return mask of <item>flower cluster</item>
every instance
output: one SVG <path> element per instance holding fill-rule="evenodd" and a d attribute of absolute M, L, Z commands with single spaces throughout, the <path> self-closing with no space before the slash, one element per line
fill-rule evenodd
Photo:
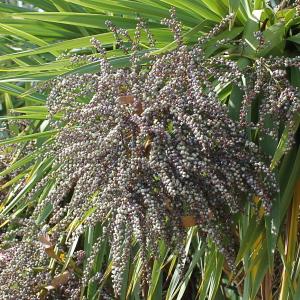
<path fill-rule="evenodd" d="M 233 267 L 235 245 L 233 227 L 233 217 L 243 210 L 245 196 L 259 196 L 266 213 L 270 212 L 273 197 L 277 191 L 276 179 L 269 169 L 265 158 L 256 144 L 248 140 L 245 130 L 247 111 L 260 95 L 261 99 L 259 120 L 251 125 L 274 136 L 274 131 L 265 129 L 265 118 L 270 117 L 291 124 L 293 114 L 299 111 L 298 91 L 287 81 L 285 67 L 298 65 L 298 59 L 259 59 L 242 71 L 235 62 L 220 55 L 208 59 L 204 52 L 204 45 L 212 37 L 220 32 L 233 17 L 228 15 L 222 22 L 190 48 L 183 44 L 180 24 L 172 11 L 170 20 L 162 20 L 173 31 L 177 48 L 165 54 L 139 56 L 139 39 L 142 30 L 146 30 L 151 44 L 155 42 L 142 21 L 137 27 L 135 38 L 131 38 L 126 30 L 116 28 L 112 23 L 107 24 L 115 34 L 119 47 L 130 53 L 128 43 L 132 45 L 131 67 L 115 69 L 111 66 L 99 41 L 93 40 L 93 44 L 101 55 L 99 72 L 95 74 L 77 74 L 53 80 L 48 102 L 50 118 L 59 112 L 64 114 L 59 122 L 54 117 L 51 124 L 59 129 L 54 143 L 47 148 L 47 155 L 54 158 L 54 172 L 50 176 L 55 182 L 55 187 L 48 196 L 38 204 L 32 218 L 36 217 L 47 203 L 54 207 L 47 226 L 54 226 L 51 232 L 54 239 L 59 240 L 74 219 L 82 221 L 82 225 L 73 230 L 73 238 L 79 237 L 88 227 L 103 223 L 103 235 L 95 243 L 82 279 L 84 285 L 89 279 L 89 270 L 103 238 L 108 237 L 111 243 L 113 266 L 112 277 L 116 295 L 120 293 L 123 272 L 130 255 L 132 241 L 138 241 L 143 264 L 144 280 L 147 280 L 149 255 L 156 255 L 161 239 L 182 256 L 186 230 L 182 221 L 184 216 L 192 216 L 203 236 L 213 239 Z M 216 90 L 216 84 L 225 86 L 234 84 L 244 91 L 240 123 L 229 119 L 226 106 L 220 103 Z M 9 286 L 2 277 L 0 273 L 1 291 Z M 31 193 L 38 191 L 49 178 L 45 178 Z M 21 280 L 18 288 L 22 289 L 25 283 Z"/>
<path fill-rule="evenodd" d="M 180 23 L 174 17 L 163 22 L 172 28 L 178 48 L 170 53 L 150 58 L 150 62 L 144 66 L 139 65 L 135 54 L 132 68 L 112 69 L 99 42 L 92 41 L 103 56 L 100 62 L 101 68 L 98 74 L 73 75 L 56 81 L 48 100 L 49 110 L 52 115 L 63 110 L 65 126 L 61 130 L 51 151 L 58 169 L 56 188 L 42 204 L 51 203 L 55 209 L 49 224 L 59 224 L 63 228 L 68 226 L 74 218 L 82 219 L 88 210 L 93 210 L 77 234 L 81 233 L 85 227 L 106 221 L 106 230 L 111 239 L 114 265 L 113 278 L 116 294 L 120 293 L 122 274 L 130 253 L 130 245 L 134 237 L 139 242 L 142 258 L 146 267 L 148 250 L 155 254 L 160 240 L 168 241 L 169 246 L 181 253 L 185 232 L 182 223 L 182 216 L 189 215 L 194 217 L 202 232 L 214 240 L 230 261 L 233 256 L 233 248 L 231 216 L 242 210 L 243 205 L 240 199 L 247 192 L 260 197 L 265 208 L 269 212 L 273 194 L 276 189 L 276 182 L 255 145 L 246 139 L 243 129 L 227 116 L 226 108 L 219 103 L 212 80 L 217 78 L 220 83 L 239 82 L 242 75 L 235 62 L 219 57 L 205 59 L 202 46 L 208 37 L 218 33 L 227 21 L 223 22 L 191 49 L 182 44 Z M 118 37 L 118 42 L 123 48 L 119 35 L 127 36 L 126 31 L 117 29 L 109 24 Z M 74 190 L 72 198 L 67 204 L 63 198 L 70 190 Z M 84 99 L 93 93 L 89 102 Z"/>
<path fill-rule="evenodd" d="M 253 65 L 244 70 L 244 75 L 247 79 L 247 83 L 242 89 L 244 92 L 240 117 L 241 125 L 247 125 L 264 133 L 275 139 L 278 137 L 281 123 L 286 126 L 288 135 L 287 140 L 287 150 L 291 147 L 294 141 L 296 117 L 300 111 L 299 90 L 289 82 L 288 77 L 287 68 L 300 68 L 300 57 L 291 58 L 283 57 L 282 58 L 269 56 L 268 58 L 260 58 L 255 61 Z M 250 120 L 248 115 L 256 102 L 259 106 L 258 120 Z"/>
<path fill-rule="evenodd" d="M 14 241 L 15 246 L 2 250 L 2 251 L 5 256 L 1 263 L 0 282 L 1 286 L 0 291 L 0 295 L 1 299 L 39 299 L 38 294 L 45 285 L 51 282 L 52 276 L 47 269 L 47 264 L 49 263 L 49 259 L 47 255 L 43 250 L 41 244 L 37 241 L 35 241 L 31 238 L 26 239 L 21 232 L 17 232 L 19 237 L 24 237 L 20 242 L 17 238 Z M 33 232 L 31 228 L 29 232 Z"/>

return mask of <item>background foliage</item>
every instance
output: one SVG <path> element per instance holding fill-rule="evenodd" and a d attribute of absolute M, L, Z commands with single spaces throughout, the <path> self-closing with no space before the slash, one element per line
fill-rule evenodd
<path fill-rule="evenodd" d="M 109 50 L 108 54 L 113 66 L 126 66 L 129 58 L 115 47 L 113 34 L 108 32 L 104 22 L 109 19 L 116 25 L 127 28 L 133 33 L 138 15 L 146 19 L 157 41 L 157 48 L 147 50 L 164 52 L 174 47 L 172 35 L 166 27 L 160 24 L 160 19 L 169 16 L 169 7 L 174 6 L 183 25 L 185 43 L 191 44 L 229 13 L 233 12 L 236 17 L 228 29 L 210 41 L 206 47 L 207 57 L 222 53 L 235 58 L 241 65 L 248 64 L 257 57 L 273 55 L 294 57 L 299 54 L 300 35 L 299 31 L 300 19 L 292 3 L 260 0 L 222 0 L 218 1 L 204 0 L 113 0 L 109 1 L 93 0 L 30 0 L 26 1 L 5 1 L 0 4 L 0 52 L 1 142 L 1 163 L 0 168 L 1 184 L 0 225 L 2 232 L 14 225 L 18 218 L 30 213 L 33 207 L 51 191 L 53 182 L 49 181 L 45 189 L 36 195 L 32 201 L 27 201 L 26 196 L 38 181 L 51 170 L 51 161 L 38 157 L 43 148 L 28 152 L 30 144 L 41 146 L 56 133 L 48 127 L 46 102 L 46 95 L 34 91 L 33 86 L 59 75 L 97 71 L 98 63 L 71 64 L 69 56 L 75 54 L 93 54 L 89 39 L 94 36 Z M 240 248 L 236 261 L 237 269 L 235 273 L 229 271 L 223 258 L 213 244 L 206 243 L 200 239 L 196 228 L 189 229 L 186 241 L 186 251 L 189 256 L 184 277 L 179 279 L 175 257 L 162 243 L 159 259 L 151 262 L 152 272 L 152 284 L 148 287 L 141 287 L 139 281 L 141 262 L 137 256 L 138 248 L 133 244 L 132 258 L 124 278 L 121 299 L 159 299 L 300 299 L 300 253 L 298 231 L 300 195 L 300 155 L 298 127 L 300 117 L 296 115 L 297 125 L 294 129 L 297 141 L 291 150 L 283 156 L 287 132 L 283 129 L 277 144 L 266 139 L 259 142 L 265 153 L 273 156 L 272 168 L 278 174 L 281 190 L 280 195 L 275 201 L 271 215 L 258 221 L 252 212 L 255 208 L 248 206 L 244 215 L 239 218 L 236 234 L 240 242 Z M 82 292 L 89 299 L 100 299 L 104 294 L 112 295 L 110 250 L 107 242 L 103 242 L 93 272 L 101 270 L 104 275 L 100 285 L 91 284 Z M 60 261 L 54 256 L 52 266 L 56 263 L 64 263 L 65 269 L 72 268 L 72 256 L 75 250 L 82 249 L 86 252 L 84 265 L 89 256 L 93 242 L 101 233 L 101 224 L 95 228 L 91 228 L 60 257 Z M 230 85 L 218 92 L 221 101 L 227 103 L 231 117 L 237 119 L 242 95 L 237 88 Z M 224 38 L 229 39 L 241 38 L 247 43 L 242 53 L 228 53 L 225 45 L 216 43 Z M 260 50 L 253 34 L 261 30 L 269 45 Z M 289 70 L 291 83 L 300 88 L 299 69 L 293 68 Z M 51 207 L 47 207 L 37 219 L 37 223 L 42 222 L 51 212 Z M 84 220 L 75 220 L 70 232 Z M 255 110 L 250 117 L 255 119 Z"/>

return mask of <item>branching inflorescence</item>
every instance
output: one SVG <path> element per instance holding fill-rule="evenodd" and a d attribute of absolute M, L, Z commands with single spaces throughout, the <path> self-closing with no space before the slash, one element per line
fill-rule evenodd
<path fill-rule="evenodd" d="M 293 114 L 299 110 L 298 91 L 292 87 L 286 78 L 285 67 L 298 64 L 298 60 L 278 59 L 258 59 L 252 67 L 242 71 L 234 61 L 218 56 L 211 58 L 205 57 L 203 47 L 208 39 L 220 32 L 232 17 L 227 18 L 190 48 L 183 44 L 180 24 L 172 11 L 172 19 L 162 21 L 171 28 L 178 46 L 169 53 L 145 56 L 143 65 L 138 54 L 140 31 L 145 29 L 145 23 L 139 23 L 135 37 L 131 39 L 126 31 L 108 24 L 116 36 L 119 45 L 123 48 L 129 44 L 123 42 L 124 36 L 132 45 L 131 67 L 115 69 L 111 66 L 99 41 L 93 40 L 93 44 L 101 55 L 99 72 L 95 74 L 71 75 L 67 77 L 55 79 L 48 100 L 50 116 L 62 111 L 65 117 L 59 122 L 53 121 L 59 130 L 54 142 L 48 150 L 46 155 L 54 157 L 56 186 L 46 199 L 38 205 L 32 217 L 35 218 L 47 203 L 51 203 L 54 210 L 47 225 L 55 225 L 53 235 L 62 235 L 73 220 L 84 220 L 83 224 L 74 231 L 74 237 L 81 235 L 87 227 L 102 223 L 104 235 L 110 238 L 113 263 L 112 276 L 116 294 L 120 293 L 123 272 L 130 255 L 130 245 L 134 239 L 140 244 L 140 254 L 145 266 L 144 275 L 149 273 L 146 267 L 149 255 L 156 255 L 160 240 L 164 240 L 170 248 L 183 255 L 182 241 L 184 241 L 186 231 L 182 223 L 182 216 L 193 216 L 201 233 L 214 241 L 232 266 L 234 257 L 233 217 L 243 210 L 245 195 L 258 196 L 266 212 L 270 212 L 272 200 L 277 190 L 277 183 L 257 145 L 247 139 L 245 131 L 245 115 L 253 100 L 262 95 L 260 120 L 252 125 L 263 130 L 265 116 L 291 122 Z M 245 91 L 240 123 L 228 118 L 226 107 L 219 102 L 214 83 L 224 84 L 234 84 Z M 89 280 L 89 267 L 94 260 L 90 259 L 83 277 L 84 283 Z M 242 76 L 249 78 L 247 86 L 242 83 Z M 65 201 L 65 195 L 72 193 L 70 201 Z M 152 35 L 147 31 L 149 37 L 154 43 Z M 41 188 L 40 184 L 32 193 Z M 99 240 L 94 247 L 100 246 Z"/>

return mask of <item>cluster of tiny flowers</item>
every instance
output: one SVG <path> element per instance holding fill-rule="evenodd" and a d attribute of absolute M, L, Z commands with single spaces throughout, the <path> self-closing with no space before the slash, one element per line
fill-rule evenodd
<path fill-rule="evenodd" d="M 2 257 L 1 261 L 0 282 L 1 286 L 0 291 L 0 299 L 18 299 L 22 300 L 33 299 L 39 300 L 38 294 L 42 288 L 51 282 L 51 275 L 47 268 L 47 264 L 49 264 L 49 258 L 43 250 L 41 244 L 36 240 L 29 236 L 25 237 L 25 232 L 19 229 L 15 232 L 10 232 L 10 235 L 15 237 L 8 243 L 2 240 L 2 248 L 5 244 L 8 249 L 4 249 L 0 252 Z M 32 227 L 29 232 L 33 232 Z M 6 239 L 9 235 L 5 235 Z"/>
<path fill-rule="evenodd" d="M 248 83 L 242 88 L 244 92 L 240 117 L 241 124 L 250 126 L 257 129 L 261 132 L 269 135 L 276 140 L 278 138 L 279 126 L 283 123 L 288 130 L 287 145 L 287 150 L 293 145 L 294 139 L 296 120 L 295 116 L 299 115 L 300 109 L 299 92 L 298 88 L 294 86 L 289 82 L 288 77 L 287 68 L 293 67 L 300 68 L 300 57 L 291 58 L 283 57 L 271 57 L 257 59 L 254 64 L 244 71 L 245 77 Z M 248 115 L 254 103 L 259 103 L 259 116 L 258 120 L 254 122 L 250 121 Z"/>
<path fill-rule="evenodd" d="M 151 58 L 151 63 L 143 67 L 136 64 L 137 56 L 133 52 L 133 68 L 112 69 L 99 42 L 92 41 L 102 55 L 101 68 L 98 74 L 73 75 L 55 82 L 48 100 L 50 114 L 54 116 L 58 112 L 65 112 L 62 122 L 66 125 L 61 129 L 50 152 L 58 169 L 56 188 L 42 204 L 52 203 L 54 210 L 50 223 L 66 227 L 76 218 L 81 220 L 89 209 L 93 211 L 76 234 L 81 234 L 85 227 L 106 221 L 106 230 L 111 239 L 113 263 L 112 277 L 116 294 L 120 292 L 123 271 L 129 258 L 131 242 L 135 239 L 140 243 L 143 265 L 147 267 L 147 256 L 149 252 L 155 254 L 160 240 L 166 241 L 171 248 L 181 253 L 185 232 L 181 221 L 183 216 L 189 215 L 194 217 L 203 234 L 213 239 L 228 258 L 232 260 L 233 242 L 231 236 L 231 216 L 242 210 L 241 197 L 247 192 L 260 197 L 265 208 L 269 212 L 273 194 L 276 188 L 276 182 L 254 144 L 247 141 L 242 129 L 227 116 L 226 108 L 219 103 L 211 78 L 218 78 L 220 83 L 237 82 L 242 75 L 236 64 L 221 57 L 205 59 L 203 55 L 202 44 L 210 37 L 218 33 L 227 24 L 227 19 L 190 49 L 182 43 L 180 23 L 176 20 L 172 11 L 172 19 L 162 21 L 173 30 L 178 47 L 172 52 Z M 109 23 L 110 28 L 116 35 L 120 48 L 128 44 L 121 41 L 121 36 L 128 37 L 127 31 L 118 29 Z M 65 203 L 64 196 L 73 189 L 73 195 L 69 203 Z M 91 101 L 84 100 L 92 94 Z"/>
<path fill-rule="evenodd" d="M 50 268 L 50 258 L 56 255 L 52 246 L 48 249 L 50 242 L 47 235 L 28 219 L 24 220 L 20 219 L 18 223 L 22 226 L 1 235 L 1 242 L 0 263 L 1 267 L 0 274 L 0 298 L 4 299 L 37 300 L 41 299 L 72 300 L 78 300 L 80 296 L 80 288 L 81 280 L 73 270 L 68 270 L 64 280 L 61 279 L 62 269 L 60 265 Z M 79 266 L 82 262 L 82 253 L 78 252 L 76 261 Z"/>
<path fill-rule="evenodd" d="M 86 264 L 82 279 L 83 287 L 90 280 L 99 281 L 98 275 L 89 278 L 95 257 L 105 238 L 109 238 L 113 263 L 112 278 L 116 296 L 120 293 L 123 273 L 130 256 L 132 242 L 138 241 L 143 268 L 143 280 L 148 281 L 150 272 L 148 266 L 149 257 L 158 254 L 159 241 L 163 241 L 183 259 L 186 230 L 183 221 L 183 216 L 192 216 L 202 235 L 214 241 L 225 256 L 229 264 L 233 267 L 235 244 L 233 229 L 233 217 L 244 209 L 242 199 L 255 196 L 259 197 L 266 213 L 270 211 L 273 197 L 277 192 L 277 183 L 257 145 L 247 139 L 245 129 L 248 109 L 259 95 L 263 97 L 260 109 L 260 119 L 253 126 L 265 131 L 265 118 L 271 117 L 291 125 L 293 114 L 300 111 L 297 90 L 287 81 L 285 67 L 298 66 L 298 59 L 278 58 L 259 59 L 251 67 L 241 70 L 234 61 L 218 56 L 207 58 L 204 52 L 205 43 L 225 28 L 233 16 L 227 17 L 209 33 L 201 37 L 195 45 L 190 48 L 183 44 L 181 26 L 172 10 L 171 19 L 162 21 L 173 31 L 177 48 L 165 54 L 139 56 L 139 42 L 141 31 L 145 31 L 152 45 L 154 40 L 142 21 L 138 24 L 135 35 L 132 39 L 126 30 L 117 28 L 111 22 L 107 24 L 115 35 L 119 47 L 131 55 L 131 67 L 112 68 L 100 43 L 95 39 L 91 41 L 101 56 L 99 72 L 94 74 L 77 74 L 53 80 L 49 85 L 51 89 L 48 99 L 48 107 L 52 124 L 59 131 L 53 144 L 45 147 L 47 156 L 54 158 L 53 173 L 43 179 L 32 191 L 31 196 L 42 188 L 49 179 L 55 180 L 55 185 L 48 196 L 38 204 L 32 216 L 33 221 L 47 204 L 51 204 L 54 209 L 48 221 L 53 239 L 60 241 L 73 220 L 84 220 L 81 226 L 74 230 L 72 238 L 77 239 L 87 228 L 103 223 L 103 234 L 95 243 Z M 240 123 L 229 119 L 226 106 L 221 105 L 216 92 L 216 82 L 221 85 L 237 84 L 244 92 Z M 0 273 L 0 291 L 5 279 Z M 84 258 L 81 252 L 78 259 L 78 266 Z M 274 135 L 273 131 L 269 129 L 268 134 Z M 245 85 L 242 78 L 248 78 Z M 63 115 L 61 119 L 57 118 L 58 114 Z"/>

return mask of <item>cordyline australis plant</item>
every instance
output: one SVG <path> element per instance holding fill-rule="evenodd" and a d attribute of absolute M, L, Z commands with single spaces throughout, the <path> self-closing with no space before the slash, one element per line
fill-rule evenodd
<path fill-rule="evenodd" d="M 277 58 L 259 59 L 253 65 L 241 70 L 235 62 L 222 56 L 207 59 L 203 49 L 206 42 L 225 28 L 232 16 L 227 17 L 209 33 L 201 37 L 195 45 L 190 48 L 182 43 L 181 25 L 172 9 L 170 19 L 162 20 L 173 30 L 177 48 L 165 54 L 140 56 L 139 41 L 142 29 L 147 31 L 150 43 L 154 42 L 143 21 L 138 23 L 135 35 L 132 39 L 125 30 L 117 28 L 108 21 L 108 25 L 115 34 L 119 47 L 131 53 L 131 67 L 114 69 L 108 61 L 100 42 L 92 40 L 100 55 L 100 71 L 95 74 L 72 75 L 49 82 L 51 89 L 48 99 L 50 118 L 63 111 L 63 120 L 51 122 L 59 131 L 52 145 L 45 146 L 46 155 L 54 158 L 54 172 L 42 180 L 28 196 L 29 200 L 50 179 L 55 181 L 55 188 L 36 208 L 31 218 L 24 221 L 24 229 L 18 231 L 21 241 L 15 241 L 14 250 L 0 275 L 0 298 L 36 299 L 41 295 L 41 290 L 48 286 L 55 286 L 55 277 L 47 271 L 48 259 L 56 256 L 52 248 L 52 242 L 62 248 L 65 244 L 66 230 L 74 220 L 83 220 L 83 224 L 73 231 L 73 239 L 79 237 L 88 227 L 103 223 L 103 234 L 96 242 L 82 276 L 78 270 L 60 279 L 68 286 L 63 292 L 71 299 L 78 299 L 80 292 L 78 277 L 83 286 L 99 277 L 90 278 L 89 274 L 102 239 L 109 237 L 113 263 L 112 278 L 116 296 L 120 293 L 123 272 L 130 256 L 132 242 L 137 241 L 140 247 L 140 255 L 143 262 L 143 280 L 149 280 L 148 260 L 150 256 L 156 256 L 160 240 L 165 241 L 170 248 L 184 257 L 183 244 L 186 232 L 183 222 L 185 216 L 191 216 L 204 237 L 208 237 L 216 243 L 232 268 L 236 249 L 233 227 L 235 214 L 243 211 L 244 204 L 241 199 L 259 197 L 266 213 L 270 211 L 273 198 L 278 191 L 275 176 L 268 169 L 268 159 L 261 152 L 257 145 L 247 139 L 246 130 L 248 125 L 274 137 L 274 130 L 265 130 L 265 120 L 270 119 L 276 123 L 284 122 L 288 128 L 293 128 L 293 115 L 299 111 L 298 91 L 289 83 L 285 69 L 290 66 L 299 66 L 300 59 Z M 215 90 L 215 82 L 222 85 L 235 84 L 244 92 L 240 122 L 235 122 L 228 117 L 226 106 L 221 104 Z M 261 100 L 259 121 L 252 123 L 247 121 L 247 111 L 259 95 Z M 54 210 L 43 227 L 35 225 L 34 221 L 45 206 L 51 204 Z M 36 235 L 43 237 L 36 242 Z M 290 134 L 290 144 L 293 138 Z"/>

